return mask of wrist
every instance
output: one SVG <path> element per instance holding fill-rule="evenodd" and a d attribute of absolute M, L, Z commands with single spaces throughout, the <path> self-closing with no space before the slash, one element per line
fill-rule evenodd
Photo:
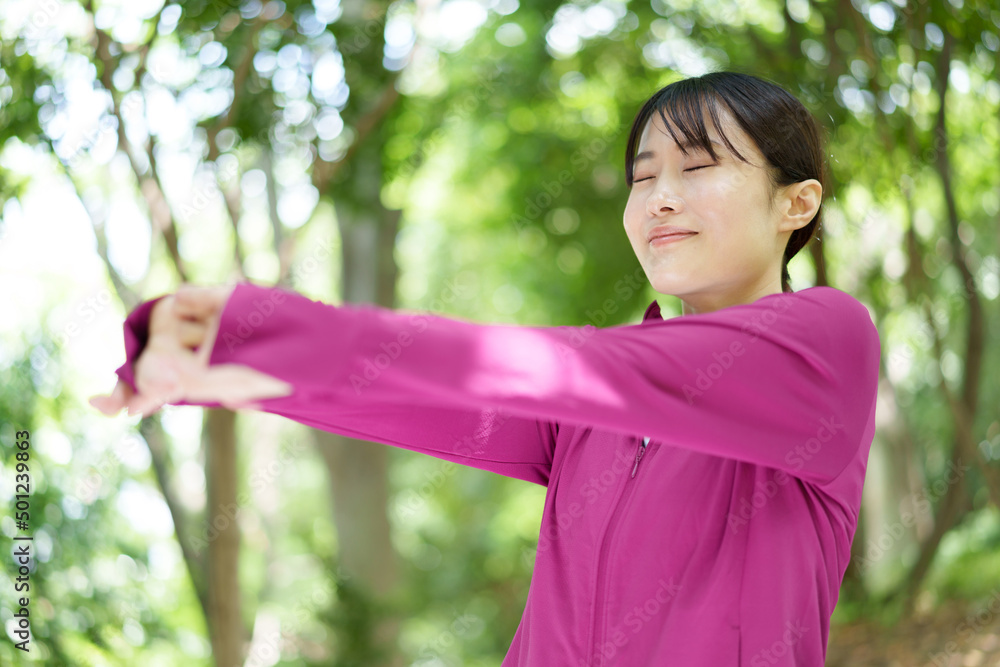
<path fill-rule="evenodd" d="M 168 295 L 162 295 L 143 302 L 127 315 L 123 328 L 126 357 L 125 362 L 116 370 L 116 374 L 135 391 L 133 364 L 145 348 L 150 336 L 150 318 L 153 308 Z"/>

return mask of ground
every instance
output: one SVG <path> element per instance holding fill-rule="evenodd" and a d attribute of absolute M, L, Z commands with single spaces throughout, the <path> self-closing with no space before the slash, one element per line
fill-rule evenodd
<path fill-rule="evenodd" d="M 832 626 L 828 646 L 826 667 L 1000 667 L 1000 594 L 989 600 L 975 604 L 957 600 L 943 602 L 931 611 L 925 611 L 892 627 L 885 627 L 877 620 L 866 619 Z"/>

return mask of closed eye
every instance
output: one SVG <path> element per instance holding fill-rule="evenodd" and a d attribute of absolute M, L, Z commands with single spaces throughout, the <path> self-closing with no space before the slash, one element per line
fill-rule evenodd
<path fill-rule="evenodd" d="M 704 165 L 691 168 L 684 170 L 685 172 L 699 170 L 708 167 L 717 166 L 713 164 L 707 164 L 709 165 Z M 634 180 L 633 183 L 637 183 L 652 179 L 652 177 L 645 177 L 641 179 Z"/>

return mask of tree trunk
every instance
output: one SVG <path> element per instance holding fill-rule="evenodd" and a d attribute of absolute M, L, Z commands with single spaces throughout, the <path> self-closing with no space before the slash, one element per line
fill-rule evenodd
<path fill-rule="evenodd" d="M 209 540 L 207 564 L 208 600 L 208 625 L 213 654 L 217 667 L 238 667 L 243 664 L 245 632 L 241 614 L 241 599 L 238 576 L 240 541 L 237 520 L 238 507 L 237 496 L 235 412 L 224 409 L 206 409 L 203 442 L 206 454 L 206 478 L 207 494 L 206 517 Z"/>
<path fill-rule="evenodd" d="M 935 146 L 933 165 L 940 179 L 946 207 L 950 243 L 953 263 L 963 278 L 963 288 L 969 314 L 961 391 L 957 396 L 951 390 L 945 377 L 941 377 L 939 387 L 952 414 L 955 425 L 955 440 L 950 461 L 956 468 L 964 461 L 981 471 L 992 501 L 1000 507 L 1000 477 L 994 467 L 984 460 L 975 443 L 973 429 L 978 403 L 978 390 L 983 360 L 984 322 L 981 304 L 958 232 L 959 216 L 952 180 L 947 129 L 947 95 L 954 36 L 946 32 L 943 47 L 937 64 L 935 86 L 940 100 L 934 128 Z M 922 547 L 920 556 L 901 592 L 905 593 L 907 610 L 912 611 L 912 604 L 921 583 L 930 567 L 943 535 L 959 521 L 972 508 L 965 475 L 960 475 L 955 483 L 949 484 L 930 538 Z M 939 363 L 943 356 L 942 345 L 930 310 L 925 303 L 928 327 L 933 339 L 934 351 Z"/>
<path fill-rule="evenodd" d="M 396 648 L 400 624 L 398 616 L 386 612 L 398 583 L 398 565 L 390 534 L 388 502 L 387 451 L 384 445 L 364 442 L 322 431 L 314 431 L 315 443 L 329 471 L 335 524 L 338 536 L 339 562 L 345 577 L 351 579 L 353 590 L 361 595 L 363 601 L 353 603 L 376 609 L 371 626 L 363 623 L 354 630 L 370 634 L 367 638 L 351 637 L 349 651 L 361 651 L 366 664 L 400 667 L 403 663 Z M 345 196 L 334 198 L 341 239 L 343 272 L 341 279 L 344 303 L 371 303 L 393 308 L 397 270 L 393 252 L 401 212 L 385 209 L 380 202 L 381 176 L 380 143 L 370 140 L 358 149 L 347 168 L 345 182 L 337 187 Z M 353 617 L 363 614 L 363 610 L 346 610 L 346 614 Z M 343 605 L 352 604 L 353 597 L 339 601 Z"/>
<path fill-rule="evenodd" d="M 314 430 L 315 443 L 330 473 L 334 520 L 337 530 L 339 562 L 343 578 L 349 580 L 353 588 L 365 601 L 365 605 L 375 609 L 371 625 L 362 624 L 369 636 L 351 638 L 353 644 L 383 648 L 388 656 L 395 653 L 400 622 L 397 617 L 383 617 L 378 609 L 389 603 L 398 583 L 398 566 L 391 540 L 388 516 L 388 452 L 385 446 L 352 439 L 327 432 Z M 401 665 L 397 657 L 387 661 L 365 664 Z M 353 616 L 361 615 L 356 612 L 348 612 Z"/>
<path fill-rule="evenodd" d="M 971 501 L 966 490 L 966 478 L 963 474 L 956 483 L 948 486 L 945 496 L 940 502 L 939 509 L 935 517 L 934 529 L 927 541 L 922 544 L 918 560 L 906 578 L 904 586 L 896 593 L 904 596 L 904 610 L 912 611 L 915 598 L 921 584 L 929 570 L 937 550 L 943 537 L 952 527 L 956 526 L 971 508 Z M 957 466 L 961 460 L 956 446 L 951 461 Z"/>

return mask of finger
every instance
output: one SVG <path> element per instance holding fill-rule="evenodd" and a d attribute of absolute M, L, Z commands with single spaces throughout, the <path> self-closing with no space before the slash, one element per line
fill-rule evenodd
<path fill-rule="evenodd" d="M 165 402 L 154 397 L 142 394 L 136 394 L 127 402 L 127 414 L 132 415 L 140 414 L 144 418 L 153 414 L 163 407 Z"/>
<path fill-rule="evenodd" d="M 221 310 L 227 298 L 229 289 L 225 286 L 198 286 L 187 284 L 182 284 L 175 293 L 174 311 L 178 316 L 196 319 L 207 319 Z"/>
<path fill-rule="evenodd" d="M 176 366 L 177 360 L 172 356 L 160 355 L 149 358 L 143 370 L 145 374 L 141 383 L 137 379 L 138 393 L 131 396 L 126 403 L 129 414 L 141 414 L 146 417 L 160 409 L 163 405 L 177 403 L 185 397 L 184 385 Z"/>
<path fill-rule="evenodd" d="M 185 348 L 169 349 L 158 347 L 146 350 L 140 357 L 136 364 L 136 372 L 135 379 L 137 390 L 141 395 L 163 399 L 180 395 L 182 385 L 180 368 L 191 361 L 193 354 Z"/>
<path fill-rule="evenodd" d="M 260 403 L 253 401 L 240 402 L 220 401 L 222 406 L 233 411 L 244 410 L 261 411 L 262 407 Z"/>
<path fill-rule="evenodd" d="M 196 348 L 202 345 L 205 340 L 208 327 L 206 323 L 199 321 L 183 320 L 179 322 L 178 331 L 178 336 L 182 345 L 191 348 Z"/>
<path fill-rule="evenodd" d="M 293 385 L 241 364 L 217 364 L 189 378 L 186 390 L 188 398 L 195 401 L 217 401 L 223 404 L 236 405 L 272 398 L 286 396 L 293 393 Z"/>
<path fill-rule="evenodd" d="M 119 379 L 111 394 L 107 395 L 96 395 L 91 397 L 88 402 L 94 407 L 107 416 L 115 416 L 122 408 L 126 407 L 127 402 L 134 394 L 132 388 L 125 382 Z"/>
<path fill-rule="evenodd" d="M 203 343 L 195 352 L 196 361 L 201 366 L 205 368 L 209 367 L 211 353 L 214 348 L 221 321 L 221 311 L 208 319 L 204 336 Z"/>
<path fill-rule="evenodd" d="M 176 339 L 177 326 L 180 321 L 174 314 L 173 309 L 173 305 L 175 298 L 173 295 L 166 295 L 155 304 L 150 314 L 149 323 L 149 339 L 150 341 L 173 337 Z"/>

